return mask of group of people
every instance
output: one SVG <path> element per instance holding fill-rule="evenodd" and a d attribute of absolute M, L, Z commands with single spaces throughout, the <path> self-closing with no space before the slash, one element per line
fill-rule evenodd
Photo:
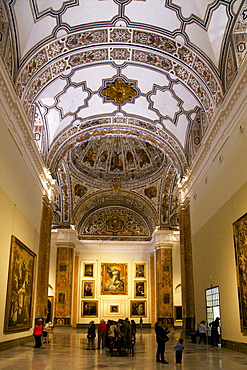
<path fill-rule="evenodd" d="M 42 346 L 42 338 L 43 336 L 44 340 L 43 344 L 48 343 L 49 345 L 50 341 L 50 336 L 49 331 L 53 328 L 53 324 L 50 322 L 46 322 L 46 323 L 43 327 L 43 321 L 42 319 L 38 319 L 36 324 L 34 327 L 33 333 L 35 342 L 35 344 L 34 348 L 41 348 Z"/>
<path fill-rule="evenodd" d="M 104 348 L 109 346 L 115 341 L 120 339 L 123 345 L 127 342 L 135 343 L 136 333 L 136 324 L 134 319 L 130 321 L 127 317 L 125 320 L 119 319 L 117 322 L 112 320 L 108 320 L 107 323 L 102 319 L 100 323 L 97 328 L 94 321 L 90 322 L 88 327 L 87 336 L 88 341 L 87 350 L 95 350 L 96 348 L 95 344 L 96 332 L 98 333 L 98 344 L 97 349 Z"/>
<path fill-rule="evenodd" d="M 193 343 L 197 343 L 199 346 L 202 342 L 205 346 L 207 343 L 207 335 L 211 330 L 210 335 L 210 342 L 211 346 L 215 346 L 218 347 L 219 345 L 219 339 L 220 335 L 219 331 L 220 323 L 220 318 L 218 317 L 207 326 L 205 320 L 202 320 L 198 325 L 197 330 L 193 336 L 192 341 Z M 199 339 L 198 344 L 197 342 L 197 337 L 199 337 Z"/>

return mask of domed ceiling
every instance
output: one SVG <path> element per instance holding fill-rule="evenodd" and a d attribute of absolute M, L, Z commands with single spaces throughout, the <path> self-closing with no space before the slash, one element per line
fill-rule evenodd
<path fill-rule="evenodd" d="M 54 214 L 54 227 L 67 227 L 74 224 L 81 238 L 94 232 L 98 238 L 104 233 L 113 238 L 150 238 L 155 226 L 166 227 L 177 227 L 175 187 L 191 165 L 207 130 L 213 123 L 213 117 L 246 54 L 246 23 L 247 1 L 213 0 L 43 0 L 0 0 L 1 26 L 0 51 L 33 130 L 35 140 L 47 166 L 58 183 L 60 190 Z M 130 226 L 131 217 L 140 228 Z M 91 216 L 86 209 L 93 209 Z"/>
<path fill-rule="evenodd" d="M 140 185 L 143 179 L 145 183 L 149 177 L 153 179 L 160 177 L 160 172 L 167 162 L 164 153 L 153 145 L 138 138 L 134 138 L 122 136 L 104 136 L 99 139 L 95 138 L 75 147 L 70 153 L 70 167 L 72 175 L 80 177 L 89 184 L 93 182 L 96 185 L 100 186 L 101 183 L 133 183 L 138 181 Z"/>

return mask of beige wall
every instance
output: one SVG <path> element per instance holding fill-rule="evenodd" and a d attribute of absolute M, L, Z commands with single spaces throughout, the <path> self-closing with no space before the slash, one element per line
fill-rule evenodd
<path fill-rule="evenodd" d="M 195 190 L 191 197 L 192 238 L 194 271 L 195 291 L 196 324 L 206 316 L 205 301 L 205 289 L 210 287 L 211 281 L 213 286 L 219 286 L 220 292 L 220 304 L 222 331 L 222 338 L 224 339 L 247 343 L 247 338 L 241 334 L 239 314 L 239 307 L 237 291 L 237 283 L 232 223 L 247 212 L 247 126 L 242 134 L 239 128 L 246 120 L 246 114 L 244 111 L 236 122 L 235 127 L 218 152 L 214 153 L 213 160 L 204 177 Z M 219 160 L 221 155 L 223 160 Z"/>
<path fill-rule="evenodd" d="M 19 125 L 21 114 L 17 120 L 18 106 L 19 102 L 12 92 L 12 84 L 6 82 L 7 90 L 0 89 L 0 125 L 1 129 L 0 140 L 0 258 L 1 262 L 0 275 L 0 342 L 3 342 L 32 334 L 32 330 L 14 334 L 3 334 L 4 327 L 5 309 L 10 254 L 11 234 L 17 238 L 25 245 L 38 255 L 39 235 L 41 211 L 42 199 L 43 194 L 38 179 L 37 173 L 34 172 L 34 163 L 31 163 L 31 156 L 24 144 L 25 140 L 28 140 L 27 136 L 28 130 L 24 141 Z M 12 99 L 16 99 L 15 108 L 15 114 L 13 114 L 9 108 L 8 104 L 13 104 Z M 3 84 L 3 79 L 1 74 L 1 81 Z M 31 135 L 29 140 L 33 142 Z M 5 73 L 1 68 L 1 72 Z"/>
<path fill-rule="evenodd" d="M 0 294 L 1 298 L 0 303 L 0 342 L 27 336 L 32 334 L 32 330 L 14 334 L 3 334 L 4 328 L 5 309 L 6 299 L 9 264 L 11 237 L 13 235 L 19 239 L 24 244 L 38 255 L 39 233 L 30 223 L 17 207 L 4 192 L 0 188 L 0 205 L 1 203 L 0 212 L 0 258 L 1 262 L 0 277 Z"/>

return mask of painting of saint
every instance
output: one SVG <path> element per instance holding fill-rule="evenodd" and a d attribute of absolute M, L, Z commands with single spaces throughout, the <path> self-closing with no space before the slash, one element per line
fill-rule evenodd
<path fill-rule="evenodd" d="M 85 264 L 84 276 L 93 277 L 94 271 L 93 269 L 94 265 L 95 264 L 90 263 L 92 264 Z"/>
<path fill-rule="evenodd" d="M 239 299 L 240 317 L 241 328 L 243 333 L 247 333 L 247 213 L 236 221 L 233 225 L 234 244 L 235 248 L 235 252 L 237 271 Z"/>
<path fill-rule="evenodd" d="M 146 301 L 131 301 L 130 304 L 130 316 L 133 317 L 146 317 Z"/>
<path fill-rule="evenodd" d="M 94 281 L 82 281 L 82 297 L 89 297 L 93 298 L 94 296 Z"/>
<path fill-rule="evenodd" d="M 82 317 L 97 317 L 98 315 L 98 301 L 82 301 Z"/>
<path fill-rule="evenodd" d="M 11 245 L 8 285 L 6 301 L 5 324 L 4 332 L 16 332 L 25 330 L 29 330 L 32 326 L 33 300 L 35 276 L 35 271 L 36 255 L 19 240 L 12 235 Z"/>
<path fill-rule="evenodd" d="M 146 281 L 138 281 L 133 284 L 135 284 L 134 289 L 135 294 L 135 298 L 141 297 L 146 298 Z"/>
<path fill-rule="evenodd" d="M 127 264 L 106 263 L 102 263 L 101 266 L 101 294 L 127 294 Z"/>
<path fill-rule="evenodd" d="M 146 265 L 144 264 L 135 264 L 135 278 L 146 278 Z"/>

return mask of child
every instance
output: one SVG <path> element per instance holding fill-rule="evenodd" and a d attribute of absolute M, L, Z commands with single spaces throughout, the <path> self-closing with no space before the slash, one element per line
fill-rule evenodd
<path fill-rule="evenodd" d="M 181 364 L 182 362 L 182 352 L 184 348 L 183 341 L 183 339 L 181 338 L 179 338 L 179 342 L 174 346 L 175 350 L 176 358 L 176 364 Z"/>

